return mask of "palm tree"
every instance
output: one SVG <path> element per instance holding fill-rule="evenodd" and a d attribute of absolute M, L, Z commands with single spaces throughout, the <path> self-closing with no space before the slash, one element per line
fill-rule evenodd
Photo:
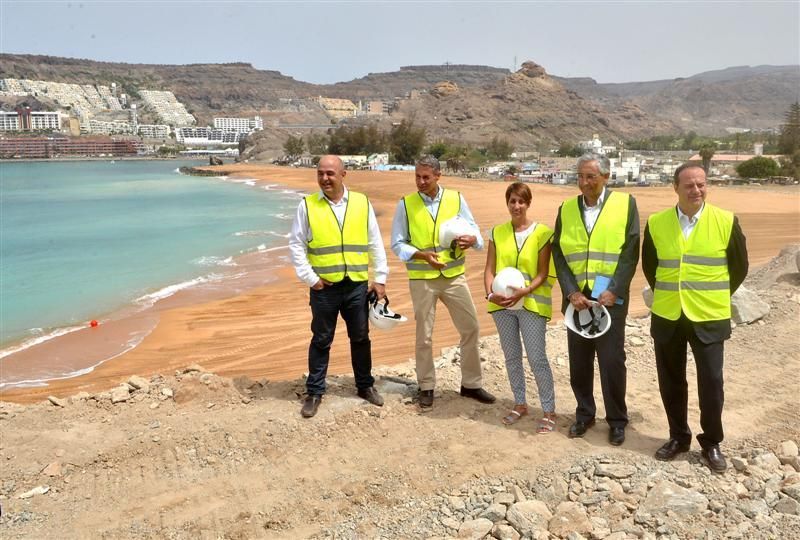
<path fill-rule="evenodd" d="M 702 159 L 702 166 L 707 175 L 708 173 L 712 158 L 715 154 L 715 148 L 711 146 L 704 146 L 699 150 L 699 154 Z"/>

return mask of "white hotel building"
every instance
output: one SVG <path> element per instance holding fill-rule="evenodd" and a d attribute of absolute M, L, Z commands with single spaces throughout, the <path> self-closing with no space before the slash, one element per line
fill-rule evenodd
<path fill-rule="evenodd" d="M 44 131 L 46 130 L 57 131 L 61 130 L 62 113 L 57 112 L 20 110 L 18 111 L 0 111 L 0 131 Z"/>
<path fill-rule="evenodd" d="M 214 118 L 214 128 L 226 131 L 234 131 L 240 133 L 249 133 L 255 130 L 263 130 L 263 121 L 261 117 L 256 116 L 252 118 L 236 118 L 228 117 Z"/>

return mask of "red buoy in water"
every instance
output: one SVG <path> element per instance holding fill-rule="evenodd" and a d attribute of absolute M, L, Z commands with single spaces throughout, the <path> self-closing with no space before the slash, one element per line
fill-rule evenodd
<path fill-rule="evenodd" d="M 99 324 L 97 320 L 93 320 L 90 322 L 90 326 L 93 327 L 93 328 L 98 326 Z"/>

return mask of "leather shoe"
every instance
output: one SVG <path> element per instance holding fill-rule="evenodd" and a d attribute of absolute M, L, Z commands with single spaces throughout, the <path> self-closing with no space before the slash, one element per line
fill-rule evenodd
<path fill-rule="evenodd" d="M 593 418 L 585 422 L 581 421 L 577 421 L 571 425 L 568 435 L 569 438 L 579 438 L 583 437 L 588 429 L 595 425 L 595 419 Z"/>
<path fill-rule="evenodd" d="M 317 412 L 320 404 L 322 400 L 322 395 L 307 395 L 304 401 L 301 411 L 301 415 L 306 418 L 313 417 Z"/>
<path fill-rule="evenodd" d="M 470 389 L 462 386 L 460 390 L 460 395 L 464 397 L 468 397 L 476 400 L 482 403 L 487 404 L 493 404 L 496 400 L 495 396 L 494 396 L 482 388 Z"/>
<path fill-rule="evenodd" d="M 368 402 L 372 404 L 380 407 L 384 405 L 384 400 L 374 387 L 367 387 L 369 388 L 358 389 L 357 395 Z"/>
<path fill-rule="evenodd" d="M 611 427 L 609 433 L 609 442 L 611 445 L 618 446 L 622 445 L 625 440 L 625 427 Z"/>
<path fill-rule="evenodd" d="M 432 407 L 434 399 L 434 390 L 420 390 L 418 393 L 418 402 L 420 407 L 424 408 L 428 408 Z"/>
<path fill-rule="evenodd" d="M 690 444 L 686 444 L 682 443 L 676 439 L 671 438 L 655 452 L 655 459 L 662 461 L 669 461 L 675 458 L 680 453 L 688 452 L 690 448 Z"/>
<path fill-rule="evenodd" d="M 725 458 L 717 444 L 708 448 L 704 448 L 701 453 L 702 457 L 706 459 L 710 468 L 713 472 L 722 473 L 727 469 L 727 464 Z"/>

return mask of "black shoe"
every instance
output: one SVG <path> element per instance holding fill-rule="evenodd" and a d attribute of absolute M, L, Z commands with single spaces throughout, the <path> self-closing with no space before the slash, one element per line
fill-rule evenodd
<path fill-rule="evenodd" d="M 690 443 L 686 444 L 682 443 L 676 439 L 671 438 L 655 452 L 655 459 L 662 461 L 669 461 L 675 458 L 680 453 L 688 452 L 690 448 Z"/>
<path fill-rule="evenodd" d="M 322 400 L 322 395 L 307 395 L 304 401 L 301 411 L 301 415 L 306 418 L 313 417 L 317 412 L 320 404 Z"/>
<path fill-rule="evenodd" d="M 384 405 L 384 400 L 374 387 L 367 387 L 369 388 L 358 389 L 357 394 L 358 396 L 372 404 L 380 407 Z"/>
<path fill-rule="evenodd" d="M 727 469 L 727 464 L 725 458 L 717 444 L 708 448 L 704 448 L 701 453 L 702 457 L 706 459 L 710 468 L 713 472 L 722 473 Z"/>
<path fill-rule="evenodd" d="M 595 418 L 593 418 L 585 422 L 581 421 L 577 421 L 570 427 L 568 435 L 569 438 L 579 438 L 583 437 L 588 429 L 595 425 Z"/>
<path fill-rule="evenodd" d="M 622 445 L 625 440 L 625 427 L 611 427 L 609 433 L 609 442 L 611 445 L 618 446 Z"/>
<path fill-rule="evenodd" d="M 434 396 L 434 390 L 420 390 L 418 393 L 418 402 L 420 407 L 425 408 L 429 408 L 433 406 Z"/>
<path fill-rule="evenodd" d="M 462 386 L 460 390 L 460 395 L 464 397 L 468 397 L 476 400 L 482 403 L 487 404 L 493 404 L 496 400 L 495 396 L 489 393 L 483 388 L 470 389 Z"/>

